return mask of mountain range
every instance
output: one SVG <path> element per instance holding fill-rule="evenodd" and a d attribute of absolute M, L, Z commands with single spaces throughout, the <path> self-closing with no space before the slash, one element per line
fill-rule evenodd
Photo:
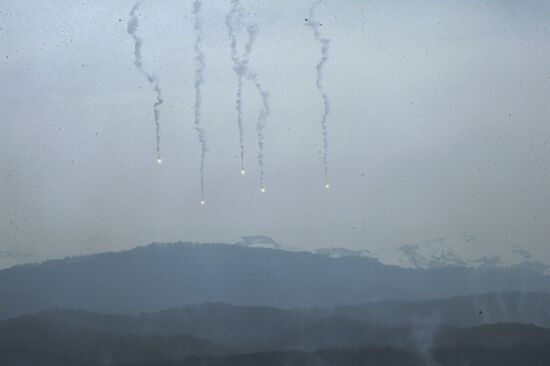
<path fill-rule="evenodd" d="M 367 248 L 362 250 L 352 250 L 345 248 L 337 247 L 318 249 L 315 253 L 329 256 L 334 258 L 351 256 L 372 258 L 385 264 L 399 266 L 404 268 L 425 269 L 451 266 L 455 267 L 476 268 L 528 268 L 533 271 L 550 274 L 550 256 L 540 251 L 535 252 L 514 244 L 499 243 L 481 239 L 472 235 L 449 238 L 439 238 L 425 242 L 404 244 L 384 249 Z"/>
<path fill-rule="evenodd" d="M 540 250 L 527 249 L 516 244 L 495 242 L 477 237 L 473 235 L 464 235 L 448 238 L 439 238 L 419 243 L 411 243 L 398 245 L 383 249 L 370 248 L 367 244 L 363 250 L 354 250 L 342 247 L 332 247 L 313 250 L 312 253 L 328 256 L 333 258 L 348 257 L 367 257 L 385 264 L 406 268 L 423 269 L 452 266 L 456 267 L 479 268 L 509 268 L 513 267 L 528 268 L 532 271 L 539 271 L 546 274 L 550 274 L 550 254 Z M 295 248 L 284 246 L 266 235 L 249 235 L 234 244 L 252 248 L 263 248 L 298 252 Z M 4 250 L 0 252 L 0 269 L 22 264 L 39 262 L 45 259 L 35 255 Z"/>
<path fill-rule="evenodd" d="M 482 239 L 472 235 L 449 238 L 440 238 L 422 243 L 406 244 L 374 252 L 371 256 L 376 258 L 383 263 L 401 266 L 408 268 L 429 268 L 449 266 L 454 266 L 474 268 L 499 268 L 526 267 L 550 274 L 550 257 L 543 252 L 525 248 L 515 244 L 496 242 Z"/>
<path fill-rule="evenodd" d="M 356 252 L 341 248 L 310 252 L 286 250 L 266 236 L 249 236 L 235 244 L 200 244 L 188 243 L 152 244 L 125 251 L 66 258 L 13 266 L 0 271 L 0 364 L 4 366 L 50 365 L 119 366 L 139 365 L 202 366 L 265 365 L 270 366 L 425 365 L 546 365 L 550 363 L 550 275 L 535 265 L 466 265 L 458 263 L 406 266 L 384 263 L 369 252 Z"/>
<path fill-rule="evenodd" d="M 323 316 L 303 310 L 298 312 L 264 307 L 246 307 L 223 304 L 202 304 L 135 316 L 93 313 L 80 310 L 61 310 L 45 312 L 0 321 L 0 361 L 4 366 L 37 365 L 219 365 L 356 365 L 517 365 L 518 360 L 529 361 L 528 365 L 543 365 L 550 360 L 550 329 L 532 325 L 513 323 L 503 323 L 466 327 L 455 327 L 442 324 L 419 324 L 396 327 L 380 324 L 374 325 L 364 321 L 343 316 Z"/>
<path fill-rule="evenodd" d="M 306 252 L 294 252 L 276 249 L 250 247 L 242 245 L 175 243 L 171 244 L 153 244 L 126 251 L 68 258 L 12 267 L 0 271 L 0 319 L 57 308 L 74 308 L 109 313 L 133 314 L 162 310 L 195 303 L 221 302 L 239 305 L 268 306 L 288 308 L 330 307 L 386 300 L 420 300 L 477 294 L 477 293 L 514 291 L 550 293 L 550 281 L 548 276 L 530 267 L 485 267 L 475 268 L 452 266 L 428 268 L 407 268 L 384 264 L 374 258 L 353 256 L 334 257 Z"/>

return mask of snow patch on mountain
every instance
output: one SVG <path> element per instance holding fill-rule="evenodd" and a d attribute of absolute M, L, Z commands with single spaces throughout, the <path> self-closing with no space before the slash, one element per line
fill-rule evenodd
<path fill-rule="evenodd" d="M 373 257 L 373 253 L 368 250 L 351 250 L 346 248 L 340 247 L 335 247 L 331 248 L 325 248 L 316 250 L 315 253 L 318 254 L 328 256 L 332 258 L 353 257 Z"/>
<path fill-rule="evenodd" d="M 525 269 L 550 275 L 550 257 L 521 247 L 515 244 L 507 244 L 484 240 L 472 235 L 451 238 L 440 238 L 422 243 L 406 244 L 381 250 L 368 249 L 360 250 L 352 250 L 345 248 L 337 247 L 318 249 L 313 252 L 317 254 L 328 256 L 332 258 L 352 257 L 366 257 L 377 260 L 384 264 L 408 268 L 423 269 L 451 266 L 473 268 L 512 268 Z"/>
<path fill-rule="evenodd" d="M 385 264 L 421 269 L 452 266 L 475 268 L 496 268 L 519 267 L 550 274 L 550 258 L 546 258 L 540 253 L 536 253 L 514 244 L 497 243 L 492 241 L 484 240 L 472 235 L 448 239 L 440 238 L 423 243 L 408 244 L 373 252 L 373 257 Z"/>
<path fill-rule="evenodd" d="M 254 248 L 282 249 L 282 246 L 270 237 L 263 235 L 255 235 L 251 236 L 242 236 L 241 238 L 242 240 L 236 244 Z"/>

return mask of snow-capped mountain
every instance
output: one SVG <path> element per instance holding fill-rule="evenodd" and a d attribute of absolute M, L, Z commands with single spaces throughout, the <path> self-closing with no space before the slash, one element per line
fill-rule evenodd
<path fill-rule="evenodd" d="M 16 265 L 36 262 L 40 261 L 40 258 L 36 256 L 28 254 L 15 252 L 12 251 L 0 250 L 0 269 L 7 268 Z"/>
<path fill-rule="evenodd" d="M 254 235 L 252 236 L 241 236 L 242 240 L 235 244 L 256 248 L 263 248 L 278 249 L 282 249 L 282 246 L 270 237 L 263 235 Z"/>
<path fill-rule="evenodd" d="M 337 258 L 354 256 L 359 257 L 373 257 L 373 253 L 368 250 L 351 250 L 346 248 L 340 247 L 335 247 L 331 248 L 324 248 L 316 250 L 315 253 L 318 254 L 328 256 L 332 258 Z"/>
<path fill-rule="evenodd" d="M 407 244 L 379 251 L 373 253 L 373 257 L 386 264 L 412 268 L 430 268 L 446 266 L 455 266 L 475 268 L 502 267 L 514 267 L 519 266 L 546 273 L 550 273 L 550 258 L 546 258 L 540 253 L 536 253 L 514 244 L 498 243 L 481 239 L 470 235 L 450 239 L 440 238 L 425 243 Z"/>
<path fill-rule="evenodd" d="M 317 250 L 316 253 L 329 256 L 335 258 L 349 256 L 369 257 L 375 259 L 385 264 L 409 268 L 423 269 L 450 266 L 477 268 L 489 268 L 520 267 L 543 273 L 550 274 L 550 257 L 526 249 L 514 244 L 498 243 L 481 239 L 471 235 L 452 238 L 440 238 L 422 243 L 405 244 L 381 250 L 351 250 L 343 248 L 329 248 Z"/>

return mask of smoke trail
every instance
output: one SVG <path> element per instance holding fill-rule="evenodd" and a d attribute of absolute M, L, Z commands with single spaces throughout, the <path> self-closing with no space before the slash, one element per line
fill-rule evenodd
<path fill-rule="evenodd" d="M 193 6 L 193 14 L 195 18 L 194 28 L 196 36 L 194 48 L 196 65 L 194 86 L 195 90 L 194 120 L 195 124 L 195 129 L 198 134 L 198 138 L 201 145 L 200 174 L 201 204 L 205 204 L 204 197 L 204 172 L 205 158 L 207 150 L 204 128 L 202 126 L 202 117 L 201 113 L 202 99 L 201 89 L 204 79 L 205 57 L 201 48 L 202 38 L 202 21 L 201 16 L 202 0 L 195 0 Z"/>
<path fill-rule="evenodd" d="M 258 145 L 259 149 L 258 156 L 258 160 L 260 171 L 260 183 L 261 191 L 264 192 L 265 191 L 264 180 L 264 130 L 268 116 L 269 117 L 270 112 L 269 93 L 262 86 L 259 82 L 257 78 L 257 74 L 253 73 L 248 73 L 247 77 L 253 82 L 255 86 L 259 93 L 262 100 L 262 108 L 259 115 L 257 124 L 256 128 L 258 137 Z"/>
<path fill-rule="evenodd" d="M 240 155 L 241 169 L 241 173 L 245 173 L 244 160 L 244 149 L 245 151 L 243 134 L 242 111 L 242 81 L 241 62 L 238 56 L 237 43 L 236 17 L 239 17 L 239 0 L 232 0 L 232 6 L 229 12 L 226 16 L 226 23 L 228 30 L 228 34 L 231 40 L 231 57 L 233 64 L 233 69 L 237 76 L 238 80 L 238 84 L 236 94 L 236 100 L 235 104 L 237 115 L 237 121 L 239 133 Z"/>
<path fill-rule="evenodd" d="M 135 58 L 134 63 L 139 72 L 143 74 L 147 78 L 148 82 L 152 85 L 156 94 L 156 99 L 154 105 L 154 116 L 156 136 L 156 144 L 157 160 L 160 164 L 162 161 L 160 153 L 160 112 L 159 107 L 163 104 L 162 93 L 159 85 L 159 81 L 157 76 L 145 70 L 143 66 L 141 50 L 143 42 L 142 38 L 136 34 L 139 24 L 137 15 L 137 11 L 141 5 L 141 1 L 137 1 L 129 14 L 132 18 L 128 21 L 127 28 L 127 32 L 132 36 L 135 45 L 134 52 Z"/>
<path fill-rule="evenodd" d="M 228 34 L 231 40 L 231 56 L 233 63 L 233 69 L 237 76 L 238 80 L 236 99 L 236 103 L 237 119 L 239 131 L 239 137 L 241 152 L 241 171 L 244 175 L 244 147 L 242 113 L 242 97 L 243 77 L 245 77 L 254 84 L 262 100 L 262 108 L 259 115 L 256 129 L 258 136 L 258 144 L 259 150 L 258 157 L 258 161 L 260 169 L 260 183 L 261 191 L 265 193 L 264 178 L 264 129 L 270 113 L 269 94 L 263 87 L 259 81 L 256 73 L 250 71 L 248 66 L 250 57 L 258 32 L 258 27 L 253 24 L 246 27 L 248 38 L 243 53 L 239 58 L 237 43 L 237 34 L 238 30 L 244 10 L 240 5 L 239 0 L 232 0 L 232 6 L 226 17 L 226 24 L 228 28 Z"/>
<path fill-rule="evenodd" d="M 324 89 L 323 82 L 323 68 L 325 64 L 329 59 L 329 55 L 330 39 L 322 37 L 320 30 L 321 24 L 315 20 L 315 11 L 317 6 L 322 3 L 323 0 L 319 0 L 314 3 L 310 9 L 309 19 L 307 24 L 313 31 L 316 42 L 317 40 L 321 45 L 321 58 L 316 67 L 317 76 L 316 79 L 316 85 L 322 97 L 324 108 L 323 114 L 321 119 L 323 143 L 323 161 L 324 167 L 325 187 L 329 189 L 328 174 L 328 150 L 329 146 L 328 137 L 327 119 L 330 112 L 330 100 Z"/>
<path fill-rule="evenodd" d="M 251 72 L 247 70 L 247 77 L 255 86 L 262 100 L 262 108 L 259 115 L 256 127 L 258 138 L 258 146 L 259 150 L 258 155 L 258 162 L 260 170 L 260 183 L 261 191 L 265 193 L 264 178 L 264 129 L 270 113 L 269 92 L 265 90 L 259 81 L 256 73 Z M 252 50 L 252 47 L 258 33 L 258 29 L 256 25 L 251 25 L 247 27 L 247 31 L 249 38 L 248 42 L 246 46 L 245 54 L 250 54 Z"/>
<path fill-rule="evenodd" d="M 239 135 L 240 152 L 241 172 L 243 175 L 245 172 L 244 158 L 245 152 L 243 120 L 242 105 L 242 99 L 243 77 L 247 74 L 247 70 L 249 58 L 255 38 L 255 34 L 249 32 L 249 39 L 244 52 L 240 58 L 238 52 L 237 37 L 238 29 L 244 10 L 240 5 L 239 0 L 231 0 L 231 8 L 226 17 L 226 23 L 228 30 L 228 35 L 231 40 L 231 56 L 233 64 L 233 68 L 238 80 L 237 85 L 235 106 L 237 114 L 237 120 Z"/>

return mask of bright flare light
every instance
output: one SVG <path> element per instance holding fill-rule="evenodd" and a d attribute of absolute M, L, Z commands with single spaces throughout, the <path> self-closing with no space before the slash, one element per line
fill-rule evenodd
<path fill-rule="evenodd" d="M 326 189 L 330 188 L 330 184 L 326 183 L 328 184 L 325 184 L 325 188 L 328 188 Z"/>
<path fill-rule="evenodd" d="M 246 174 L 244 173 L 246 173 L 244 169 L 242 171 L 241 169 L 241 174 L 244 175 Z"/>
<path fill-rule="evenodd" d="M 162 164 L 162 159 L 160 158 L 158 158 L 157 161 L 158 164 Z"/>
<path fill-rule="evenodd" d="M 266 191 L 265 187 L 261 187 L 260 191 L 263 193 L 267 192 Z"/>
<path fill-rule="evenodd" d="M 200 204 L 203 205 L 205 204 L 205 201 L 203 200 L 201 200 Z"/>

